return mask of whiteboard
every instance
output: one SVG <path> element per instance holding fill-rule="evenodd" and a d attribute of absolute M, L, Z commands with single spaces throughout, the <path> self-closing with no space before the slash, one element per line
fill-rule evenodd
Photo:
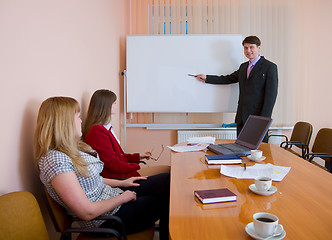
<path fill-rule="evenodd" d="M 126 61 L 127 67 L 126 71 L 127 85 L 127 112 L 161 112 L 165 113 L 176 112 L 236 112 L 239 92 L 238 84 L 222 85 L 215 85 L 203 83 L 192 77 L 187 74 L 193 74 L 226 75 L 231 73 L 238 69 L 243 60 L 242 39 L 242 35 L 223 35 L 207 34 L 205 35 L 143 35 L 127 36 L 127 57 Z"/>

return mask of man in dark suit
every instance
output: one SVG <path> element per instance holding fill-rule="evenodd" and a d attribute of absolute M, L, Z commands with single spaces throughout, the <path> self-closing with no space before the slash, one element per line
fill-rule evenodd
<path fill-rule="evenodd" d="M 200 74 L 196 76 L 197 79 L 203 82 L 211 84 L 224 84 L 239 83 L 239 97 L 237 111 L 235 119 L 237 126 L 237 134 L 239 134 L 245 123 L 249 115 L 255 115 L 267 117 L 271 117 L 273 108 L 276 100 L 278 88 L 278 78 L 277 65 L 269 61 L 260 55 L 261 42 L 259 38 L 255 36 L 248 36 L 243 40 L 242 44 L 244 48 L 244 54 L 250 61 L 242 63 L 237 71 L 229 75 L 216 76 Z M 263 141 L 267 142 L 268 139 L 266 134 Z"/>

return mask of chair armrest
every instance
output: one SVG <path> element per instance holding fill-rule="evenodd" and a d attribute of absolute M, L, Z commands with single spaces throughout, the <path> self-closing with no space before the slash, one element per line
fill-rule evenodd
<path fill-rule="evenodd" d="M 121 235 L 117 230 L 109 228 L 73 228 L 73 227 L 65 230 L 61 235 L 61 236 L 60 240 L 65 240 L 69 238 L 67 237 L 73 233 L 81 233 L 90 234 L 88 233 L 95 234 L 103 234 L 103 237 L 114 237 L 119 240 L 122 240 L 122 236 Z M 126 239 L 126 237 L 123 238 Z"/>
<path fill-rule="evenodd" d="M 117 216 L 111 215 L 103 215 L 99 216 L 93 219 L 94 220 L 106 220 L 115 222 L 119 224 L 124 225 L 124 224 L 121 218 Z M 75 217 L 71 219 L 73 219 L 73 221 L 81 221 L 81 219 L 77 217 Z"/>
<path fill-rule="evenodd" d="M 310 162 L 314 159 L 312 158 L 319 157 L 327 157 L 332 159 L 332 155 L 331 155 L 327 153 L 309 153 L 305 155 L 305 158 L 309 158 L 309 162 Z"/>
<path fill-rule="evenodd" d="M 106 220 L 112 223 L 112 229 L 110 228 L 95 228 L 96 229 L 105 229 L 105 232 L 100 232 L 99 230 L 91 232 L 94 233 L 104 233 L 108 234 L 107 231 L 108 229 L 111 230 L 113 230 L 117 232 L 118 235 L 119 233 L 120 239 L 122 239 L 121 236 L 123 236 L 123 239 L 126 240 L 127 238 L 126 229 L 125 231 L 125 226 L 121 218 L 117 216 L 111 215 L 103 215 L 95 218 L 92 220 Z M 73 218 L 73 221 L 78 221 L 82 219 L 75 217 L 77 218 Z M 76 229 L 80 229 L 82 228 L 78 228 Z M 88 230 L 90 229 L 86 229 L 87 231 Z M 83 229 L 82 230 L 86 231 Z M 110 234 L 112 234 L 111 232 Z M 116 236 L 115 234 L 114 236 Z M 115 229 L 117 230 L 114 230 Z"/>
<path fill-rule="evenodd" d="M 291 148 L 291 146 L 289 146 L 289 142 L 291 141 L 284 141 L 280 143 L 280 147 L 287 149 L 287 148 Z"/>
<path fill-rule="evenodd" d="M 308 153 L 309 153 L 309 147 L 308 145 L 298 141 L 289 141 L 287 145 L 287 147 L 291 148 L 294 145 L 300 148 L 301 148 L 302 152 L 303 153 L 299 156 L 302 157 L 304 159 L 306 159 L 305 155 Z"/>
<path fill-rule="evenodd" d="M 286 148 L 290 148 L 294 145 L 303 148 L 301 149 L 305 148 L 309 148 L 307 147 L 309 146 L 301 142 L 297 141 L 284 141 L 286 142 L 282 142 L 280 145 L 282 146 L 282 144 L 286 144 L 285 147 Z"/>
<path fill-rule="evenodd" d="M 286 135 L 278 134 L 272 134 L 268 136 L 268 139 L 273 136 L 274 137 L 284 137 L 286 142 L 287 140 L 288 142 L 288 137 Z"/>
<path fill-rule="evenodd" d="M 307 146 L 307 145 L 301 142 L 297 141 L 287 141 L 287 144 L 290 145 L 303 146 Z"/>
<path fill-rule="evenodd" d="M 111 215 L 104 215 L 96 217 L 95 220 L 106 220 L 112 222 L 113 227 L 117 229 L 123 237 L 126 240 L 127 238 L 126 229 L 125 231 L 125 226 L 121 218 L 117 216 Z"/>

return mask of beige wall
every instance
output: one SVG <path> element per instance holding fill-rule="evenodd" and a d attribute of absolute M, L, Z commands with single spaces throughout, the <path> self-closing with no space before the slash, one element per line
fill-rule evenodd
<path fill-rule="evenodd" d="M 129 30 L 129 18 L 126 14 L 129 10 L 129 0 L 65 0 L 55 1 L 33 0 L 0 0 L 0 66 L 1 92 L 0 96 L 1 122 L 0 126 L 1 130 L 0 187 L 0 195 L 17 190 L 27 190 L 33 192 L 39 199 L 39 179 L 33 164 L 32 142 L 37 113 L 40 103 L 48 97 L 61 95 L 75 97 L 82 105 L 82 110 L 86 111 L 88 102 L 91 95 L 97 88 L 109 88 L 117 93 L 122 92 L 123 85 L 120 73 L 125 67 L 125 37 Z M 120 114 L 113 118 L 115 126 L 119 130 Z"/>
<path fill-rule="evenodd" d="M 120 105 L 122 109 L 123 91 L 121 72 L 125 67 L 125 36 L 129 32 L 129 10 L 130 0 L 68 0 L 55 1 L 33 0 L 0 0 L 0 69 L 1 91 L 0 97 L 1 123 L 0 195 L 17 190 L 29 190 L 38 196 L 39 186 L 38 177 L 33 165 L 32 140 L 38 108 L 41 102 L 48 97 L 57 95 L 72 96 L 81 102 L 83 113 L 86 109 L 90 96 L 98 88 L 110 88 L 120 95 Z M 329 68 L 332 51 L 330 45 L 332 34 L 330 29 L 332 2 L 328 0 L 296 0 L 295 4 L 304 5 L 298 24 L 304 28 L 307 33 L 303 39 L 299 39 L 298 46 L 302 51 L 295 56 L 296 68 L 295 80 L 296 78 L 295 96 L 297 120 L 306 120 L 314 125 L 314 137 L 320 127 L 332 127 L 332 116 L 330 95 L 332 84 Z M 132 129 L 128 134 L 128 152 L 143 152 L 161 144 L 168 145 L 175 144 L 176 136 L 174 131 Z M 123 141 L 123 118 L 121 113 L 112 118 L 116 129 Z M 162 162 L 168 162 L 169 151 L 165 151 Z M 298 28 L 295 30 L 302 33 L 302 29 Z"/>
<path fill-rule="evenodd" d="M 313 123 L 315 133 L 317 133 L 320 128 L 325 127 L 332 127 L 332 109 L 331 88 L 332 90 L 331 62 L 332 51 L 331 44 L 332 35 L 331 26 L 332 17 L 331 13 L 332 5 L 332 1 L 326 0 L 320 0 L 311 4 L 310 9 L 308 12 L 308 29 L 310 33 L 309 43 L 303 50 L 304 52 L 308 52 L 308 59 L 305 60 L 309 63 L 305 66 L 308 68 L 308 79 L 305 88 L 305 102 L 307 105 L 303 114 L 304 118 Z M 302 86 L 299 84 L 297 88 L 298 92 L 302 90 Z"/>

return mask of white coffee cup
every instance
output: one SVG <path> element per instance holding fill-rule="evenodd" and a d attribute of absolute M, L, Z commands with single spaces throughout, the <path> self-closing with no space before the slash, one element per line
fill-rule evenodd
<path fill-rule="evenodd" d="M 270 189 L 272 185 L 272 179 L 268 177 L 257 177 L 255 180 L 255 186 L 258 191 L 266 191 Z"/>
<path fill-rule="evenodd" d="M 283 230 L 281 226 L 278 223 L 279 220 L 277 216 L 269 213 L 263 212 L 258 212 L 260 213 L 255 213 L 253 216 L 253 223 L 255 230 L 256 233 L 261 237 L 265 238 L 270 236 L 279 231 L 281 231 Z"/>
<path fill-rule="evenodd" d="M 262 158 L 262 156 L 263 152 L 260 150 L 251 150 L 251 158 L 257 160 Z"/>

